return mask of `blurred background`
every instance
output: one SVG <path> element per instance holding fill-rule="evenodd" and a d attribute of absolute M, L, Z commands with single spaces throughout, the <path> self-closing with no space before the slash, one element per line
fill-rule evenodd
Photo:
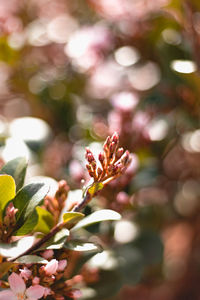
<path fill-rule="evenodd" d="M 0 0 L 0 164 L 18 156 L 25 156 L 29 162 L 27 181 L 42 179 L 48 181 L 54 189 L 58 180 L 65 179 L 71 187 L 70 198 L 72 202 L 76 200 L 84 182 L 89 180 L 85 166 L 84 147 L 88 145 L 93 152 L 98 153 L 106 137 L 116 131 L 120 134 L 120 145 L 132 152 L 132 162 L 123 177 L 109 184 L 101 194 L 86 208 L 86 214 L 97 208 L 111 208 L 121 213 L 122 219 L 112 224 L 103 223 L 87 230 L 103 245 L 105 250 L 91 258 L 81 272 L 84 279 L 82 286 L 82 299 L 143 300 L 199 300 L 200 258 L 200 109 L 199 103 L 200 83 L 200 2 L 196 0 L 90 0 L 86 1 L 76 0 Z M 72 258 L 72 265 L 77 257 Z"/>

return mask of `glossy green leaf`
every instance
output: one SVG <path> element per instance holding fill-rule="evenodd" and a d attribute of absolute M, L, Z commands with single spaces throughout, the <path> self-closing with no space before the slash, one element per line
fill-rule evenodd
<path fill-rule="evenodd" d="M 33 245 L 35 241 L 35 237 L 31 236 L 27 237 L 25 237 L 15 242 L 11 243 L 0 243 L 0 255 L 4 257 L 6 257 L 13 258 L 18 256 L 22 254 L 27 250 Z"/>
<path fill-rule="evenodd" d="M 15 191 L 16 187 L 15 186 L 15 182 L 13 178 L 9 175 L 0 175 L 0 220 L 1 222 L 3 210 L 6 205 L 9 201 L 15 197 Z"/>
<path fill-rule="evenodd" d="M 48 249 L 59 249 L 63 248 L 67 238 L 68 237 L 70 233 L 68 229 L 64 228 L 58 232 L 46 243 L 38 249 L 35 252 Z"/>
<path fill-rule="evenodd" d="M 46 234 L 49 232 L 54 225 L 54 222 L 52 214 L 43 208 L 42 208 L 38 206 L 36 209 L 38 216 L 38 220 L 37 224 L 34 229 L 35 232 L 40 232 Z"/>
<path fill-rule="evenodd" d="M 3 167 L 0 172 L 2 174 L 6 174 L 10 175 L 14 178 L 16 185 L 16 191 L 17 191 L 23 186 L 26 172 L 27 166 L 27 160 L 23 157 L 18 157 L 6 163 Z"/>
<path fill-rule="evenodd" d="M 14 263 L 23 264 L 35 263 L 42 264 L 46 264 L 49 262 L 42 257 L 34 255 L 25 255 L 15 260 Z"/>
<path fill-rule="evenodd" d="M 32 215 L 35 209 L 42 201 L 46 195 L 48 191 L 49 187 L 41 183 L 33 183 L 26 186 L 19 191 L 13 201 L 14 207 L 19 209 L 16 215 L 17 225 L 15 229 L 16 230 L 17 230 L 26 223 L 26 222 Z M 34 215 L 34 219 L 35 221 L 35 217 Z M 36 224 L 35 222 L 34 227 Z"/>
<path fill-rule="evenodd" d="M 108 209 L 105 209 L 97 211 L 86 217 L 75 225 L 72 229 L 72 231 L 74 231 L 83 227 L 85 227 L 93 224 L 99 222 L 111 220 L 118 220 L 121 218 L 120 214 L 112 210 Z"/>
<path fill-rule="evenodd" d="M 79 240 L 71 240 L 65 244 L 65 248 L 75 251 L 79 251 L 82 252 L 82 251 L 86 252 L 93 251 L 97 252 L 101 252 L 102 250 L 101 246 L 90 242 L 87 242 Z"/>
<path fill-rule="evenodd" d="M 77 212 L 67 212 L 63 214 L 63 221 L 66 223 L 71 224 L 75 224 L 79 221 L 84 217 L 84 214 Z"/>
<path fill-rule="evenodd" d="M 13 234 L 19 236 L 25 235 L 33 231 L 35 226 L 37 225 L 38 221 L 38 216 L 36 210 L 27 218 L 27 219 L 23 225 Z"/>

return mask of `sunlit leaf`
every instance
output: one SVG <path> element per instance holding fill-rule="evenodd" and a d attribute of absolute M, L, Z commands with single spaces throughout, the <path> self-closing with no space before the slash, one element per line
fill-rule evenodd
<path fill-rule="evenodd" d="M 6 163 L 2 168 L 0 172 L 2 174 L 6 174 L 10 175 L 14 178 L 16 185 L 16 191 L 18 191 L 23 185 L 27 167 L 27 162 L 26 158 L 22 157 L 18 157 Z"/>
<path fill-rule="evenodd" d="M 102 251 L 102 247 L 101 249 L 100 245 L 95 244 L 90 242 L 87 242 L 79 240 L 72 240 L 70 241 L 65 244 L 65 248 L 76 251 L 81 251 L 79 252 L 85 251 L 83 252 L 93 251 L 100 252 Z"/>
<path fill-rule="evenodd" d="M 0 221 L 2 218 L 2 213 L 4 208 L 9 201 L 14 198 L 15 194 L 15 182 L 13 178 L 9 175 L 0 175 Z"/>
<path fill-rule="evenodd" d="M 46 210 L 45 209 L 38 206 L 36 209 L 38 216 L 38 220 L 37 224 L 34 229 L 35 232 L 41 232 L 46 234 L 50 231 L 54 224 L 53 215 Z"/>
<path fill-rule="evenodd" d="M 25 255 L 15 260 L 14 263 L 27 264 L 31 263 L 46 264 L 49 262 L 42 257 L 34 255 Z"/>
<path fill-rule="evenodd" d="M 22 254 L 27 250 L 34 244 L 35 238 L 36 237 L 30 236 L 29 237 L 25 237 L 15 242 L 11 243 L 0 243 L 0 255 L 4 257 L 6 257 L 13 258 L 18 256 Z"/>
<path fill-rule="evenodd" d="M 72 230 L 73 231 L 93 224 L 99 222 L 111 220 L 118 220 L 121 218 L 120 214 L 112 210 L 108 209 L 105 209 L 97 211 L 86 217 L 73 227 Z"/>
<path fill-rule="evenodd" d="M 59 249 L 63 248 L 64 244 L 65 244 L 66 240 L 70 233 L 68 229 L 64 228 L 57 233 L 46 243 L 38 249 L 35 252 L 48 249 Z"/>
<path fill-rule="evenodd" d="M 84 217 L 84 214 L 77 212 L 67 212 L 63 214 L 63 221 L 66 223 L 71 224 L 75 224 L 79 221 Z"/>
<path fill-rule="evenodd" d="M 88 188 L 88 191 L 92 196 L 96 194 L 95 193 L 101 190 L 101 188 L 102 190 L 104 186 L 103 183 L 99 182 L 96 182 L 92 184 L 91 187 Z"/>

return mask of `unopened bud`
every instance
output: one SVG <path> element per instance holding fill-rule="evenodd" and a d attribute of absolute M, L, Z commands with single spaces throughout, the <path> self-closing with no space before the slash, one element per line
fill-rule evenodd
<path fill-rule="evenodd" d="M 102 173 L 103 172 L 101 168 L 98 168 L 97 171 L 98 175 L 100 176 Z"/>
<path fill-rule="evenodd" d="M 124 149 L 123 148 L 119 148 L 117 151 L 116 156 L 117 159 L 121 158 L 122 154 L 123 156 Z"/>
<path fill-rule="evenodd" d="M 111 139 L 116 145 L 119 141 L 119 136 L 117 132 L 114 132 L 114 133 L 111 138 Z"/>
<path fill-rule="evenodd" d="M 94 157 L 92 153 L 88 153 L 86 157 L 86 158 L 90 164 L 91 163 L 96 160 L 94 158 Z"/>
<path fill-rule="evenodd" d="M 95 168 L 96 170 L 96 161 L 94 159 L 91 163 L 91 164 L 94 170 Z"/>
<path fill-rule="evenodd" d="M 110 145 L 109 149 L 111 153 L 114 153 L 116 146 L 115 142 L 112 142 Z"/>
<path fill-rule="evenodd" d="M 128 163 L 130 155 L 129 151 L 127 149 L 124 154 L 123 154 L 121 158 L 121 162 L 124 166 Z"/>
<path fill-rule="evenodd" d="M 99 155 L 99 160 L 102 164 L 105 159 L 105 156 L 103 152 L 100 152 Z"/>
<path fill-rule="evenodd" d="M 110 136 L 108 136 L 103 146 L 104 151 L 108 151 L 109 146 L 111 142 L 111 140 Z"/>

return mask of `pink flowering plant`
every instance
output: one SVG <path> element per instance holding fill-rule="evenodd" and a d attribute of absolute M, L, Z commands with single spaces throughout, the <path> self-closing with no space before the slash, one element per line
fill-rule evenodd
<path fill-rule="evenodd" d="M 42 183 L 33 183 L 23 186 L 27 165 L 25 158 L 18 158 L 10 161 L 2 167 L 0 178 L 0 287 L 0 300 L 13 299 L 27 299 L 31 300 L 42 299 L 76 299 L 81 296 L 79 288 L 84 279 L 84 274 L 79 275 L 79 269 L 71 271 L 70 260 L 76 261 L 77 255 L 82 251 L 91 255 L 102 251 L 102 246 L 97 243 L 90 242 L 88 234 L 82 241 L 78 234 L 78 230 L 94 223 L 110 220 L 118 220 L 121 216 L 116 212 L 109 209 L 98 210 L 86 216 L 81 212 L 96 195 L 111 181 L 121 176 L 132 160 L 129 152 L 119 147 L 119 136 L 115 133 L 107 138 L 97 161 L 91 151 L 87 147 L 86 152 L 87 167 L 91 180 L 83 190 L 82 198 L 70 202 L 68 195 L 70 189 L 66 181 L 62 180 L 58 183 L 58 188 L 54 196 L 48 195 L 49 187 Z M 90 276 L 95 277 L 95 270 Z"/>

